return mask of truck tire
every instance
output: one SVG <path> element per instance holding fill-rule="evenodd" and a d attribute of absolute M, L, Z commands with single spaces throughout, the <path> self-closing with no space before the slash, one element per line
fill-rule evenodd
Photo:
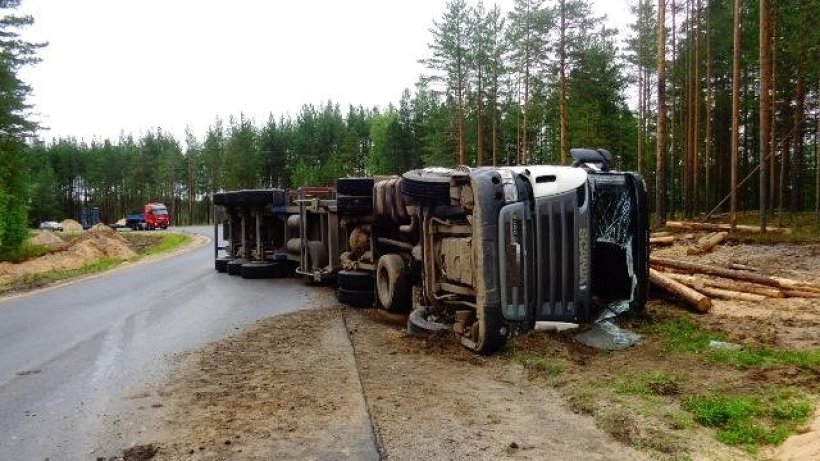
<path fill-rule="evenodd" d="M 338 195 L 361 196 L 372 196 L 373 192 L 374 180 L 373 178 L 339 178 L 336 183 L 336 191 Z"/>
<path fill-rule="evenodd" d="M 343 270 L 338 272 L 336 279 L 338 288 L 347 290 L 360 291 L 373 291 L 374 287 L 373 274 L 367 271 L 351 271 Z"/>
<path fill-rule="evenodd" d="M 337 208 L 337 213 L 342 216 L 371 215 L 373 212 L 373 200 L 372 196 L 363 196 L 339 195 L 336 200 Z"/>
<path fill-rule="evenodd" d="M 221 273 L 223 273 L 227 272 L 228 263 L 234 258 L 224 257 L 222 257 L 220 258 L 215 259 L 215 270 Z"/>
<path fill-rule="evenodd" d="M 377 264 L 376 277 L 376 285 L 378 297 L 381 305 L 385 310 L 392 312 L 398 312 L 407 310 L 411 303 L 411 292 L 405 264 L 403 259 L 398 254 L 387 254 L 380 257 Z"/>
<path fill-rule="evenodd" d="M 284 192 L 280 189 L 257 189 L 255 190 L 243 190 L 238 192 L 239 196 L 239 203 L 246 205 L 270 205 L 279 206 L 284 205 Z"/>
<path fill-rule="evenodd" d="M 212 201 L 214 205 L 223 206 L 227 205 L 228 203 L 227 197 L 227 193 L 221 192 L 219 193 L 215 193 L 213 196 Z"/>
<path fill-rule="evenodd" d="M 450 179 L 452 175 L 452 170 L 444 168 L 427 168 L 408 171 L 402 175 L 401 190 L 407 196 L 423 201 L 442 202 L 449 202 L 450 194 Z"/>
<path fill-rule="evenodd" d="M 407 324 L 407 332 L 412 335 L 437 334 L 441 334 L 452 331 L 452 325 L 445 324 L 426 320 L 427 310 L 423 306 L 412 311 L 408 317 Z"/>
<path fill-rule="evenodd" d="M 226 272 L 230 275 L 241 275 L 241 266 L 248 261 L 244 259 L 233 259 L 227 263 Z"/>
<path fill-rule="evenodd" d="M 328 265 L 328 252 L 326 246 L 320 241 L 307 241 L 306 248 L 308 259 L 306 269 L 311 270 L 320 269 Z"/>
<path fill-rule="evenodd" d="M 276 276 L 278 267 L 277 263 L 273 262 L 252 262 L 241 265 L 240 274 L 244 279 L 257 279 L 272 278 Z"/>
<path fill-rule="evenodd" d="M 373 306 L 375 302 L 375 297 L 373 291 L 362 291 L 350 290 L 339 288 L 336 293 L 337 295 L 337 300 L 341 303 L 353 307 L 367 308 Z"/>

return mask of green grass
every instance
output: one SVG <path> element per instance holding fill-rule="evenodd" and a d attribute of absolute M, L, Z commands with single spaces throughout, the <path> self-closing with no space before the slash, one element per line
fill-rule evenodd
<path fill-rule="evenodd" d="M 13 263 L 18 263 L 47 254 L 52 250 L 47 246 L 34 244 L 27 242 L 21 248 L 13 250 L 3 250 L 0 254 L 0 261 L 7 261 Z"/>
<path fill-rule="evenodd" d="M 802 392 L 789 388 L 769 388 L 754 394 L 728 394 L 718 391 L 703 395 L 690 397 L 684 400 L 683 408 L 692 413 L 696 422 L 704 426 L 717 428 L 717 439 L 726 444 L 741 446 L 750 452 L 755 452 L 760 445 L 776 445 L 781 443 L 804 424 L 813 413 L 814 405 Z"/>
<path fill-rule="evenodd" d="M 713 362 L 727 363 L 739 368 L 772 367 L 779 366 L 793 366 L 807 371 L 820 372 L 820 350 L 780 350 L 765 348 L 757 349 L 739 350 L 733 351 L 725 350 L 715 351 L 711 353 L 710 358 Z"/>
<path fill-rule="evenodd" d="M 768 244 L 779 243 L 799 243 L 820 242 L 820 222 L 815 217 L 813 212 L 803 212 L 799 213 L 785 213 L 779 216 L 777 215 L 769 217 L 769 224 L 773 226 L 781 226 L 791 228 L 791 233 L 785 234 L 776 234 L 772 233 L 762 234 L 741 233 L 736 236 L 735 240 L 752 243 Z M 738 223 L 742 224 L 759 225 L 759 216 L 755 213 L 746 213 L 738 216 Z"/>
<path fill-rule="evenodd" d="M 0 294 L 8 292 L 39 287 L 55 282 L 106 271 L 122 263 L 124 260 L 117 258 L 106 257 L 86 264 L 76 269 L 51 271 L 27 275 L 19 279 L 12 281 L 10 284 L 0 287 Z"/>
<path fill-rule="evenodd" d="M 645 397 L 654 395 L 661 396 L 675 395 L 679 393 L 680 389 L 680 378 L 665 372 L 655 372 L 651 373 L 642 373 L 619 380 L 615 381 L 613 387 L 614 393 L 621 394 L 635 395 Z"/>
<path fill-rule="evenodd" d="M 560 376 L 564 372 L 566 368 L 565 364 L 543 356 L 535 354 L 519 352 L 515 354 L 515 360 L 523 366 L 527 370 L 536 375 L 540 375 L 550 377 Z"/>
<path fill-rule="evenodd" d="M 167 252 L 175 249 L 191 241 L 192 239 L 190 235 L 173 233 L 163 233 L 160 240 L 157 244 L 148 247 L 139 252 L 139 256 L 147 256 Z"/>
<path fill-rule="evenodd" d="M 56 282 L 102 272 L 112 269 L 126 260 L 110 257 L 103 258 L 87 263 L 75 269 L 51 271 L 26 275 L 0 286 L 0 295 L 11 292 L 22 291 L 47 285 Z M 157 240 L 155 244 L 146 246 L 138 251 L 138 256 L 131 260 L 136 260 L 146 256 L 153 255 L 173 250 L 191 241 L 191 236 L 185 234 L 163 233 Z"/>
<path fill-rule="evenodd" d="M 658 322 L 651 326 L 651 330 L 659 336 L 663 342 L 667 350 L 677 352 L 700 352 L 708 348 L 710 341 L 715 340 L 719 341 L 724 340 L 724 336 L 720 334 L 706 330 L 700 327 L 691 319 L 684 317 L 679 317 L 674 319 Z"/>

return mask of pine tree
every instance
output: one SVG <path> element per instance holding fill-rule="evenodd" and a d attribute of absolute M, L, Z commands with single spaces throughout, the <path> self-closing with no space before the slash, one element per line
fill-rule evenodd
<path fill-rule="evenodd" d="M 45 44 L 32 43 L 22 39 L 19 34 L 20 29 L 33 24 L 33 17 L 5 14 L 0 20 L 0 164 L 2 168 L 0 172 L 0 258 L 16 251 L 23 245 L 27 237 L 28 167 L 25 150 L 24 137 L 33 133 L 37 126 L 30 118 L 26 100 L 32 89 L 19 78 L 19 71 L 25 66 L 39 62 L 35 52 Z M 19 6 L 19 0 L 0 0 L 0 10 L 14 9 Z"/>
<path fill-rule="evenodd" d="M 466 110 L 466 97 L 468 92 L 470 17 L 470 10 L 464 0 L 449 0 L 445 12 L 440 22 L 435 22 L 431 31 L 434 40 L 429 45 L 432 57 L 420 61 L 436 73 L 431 77 L 436 81 L 444 83 L 452 111 L 456 149 L 453 161 L 458 164 L 465 164 Z"/>

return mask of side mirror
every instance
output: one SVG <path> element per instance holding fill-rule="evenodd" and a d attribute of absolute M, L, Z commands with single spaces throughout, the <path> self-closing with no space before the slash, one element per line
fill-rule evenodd
<path fill-rule="evenodd" d="M 612 157 L 610 152 L 605 149 L 596 149 L 574 148 L 569 151 L 573 160 L 572 167 L 578 167 L 590 164 L 595 166 L 601 171 L 609 171 L 610 164 Z"/>

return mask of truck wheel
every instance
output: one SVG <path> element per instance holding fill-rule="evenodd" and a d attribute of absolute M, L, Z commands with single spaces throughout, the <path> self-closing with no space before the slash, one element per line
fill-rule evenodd
<path fill-rule="evenodd" d="M 351 271 L 343 270 L 338 272 L 337 277 L 337 286 L 342 289 L 357 291 L 373 291 L 374 287 L 373 276 L 371 272 L 363 271 Z"/>
<path fill-rule="evenodd" d="M 336 183 L 336 191 L 338 195 L 361 196 L 372 196 L 374 183 L 374 178 L 339 178 Z"/>
<path fill-rule="evenodd" d="M 328 264 L 328 251 L 324 244 L 320 241 L 307 241 L 307 254 L 308 258 L 307 265 L 309 270 L 320 269 L 324 267 Z"/>
<path fill-rule="evenodd" d="M 426 320 L 427 310 L 423 307 L 413 310 L 410 314 L 407 321 L 407 329 L 408 333 L 413 335 L 434 334 L 439 334 L 452 331 L 452 325 L 445 324 Z"/>
<path fill-rule="evenodd" d="M 406 195 L 423 201 L 448 202 L 450 197 L 450 180 L 453 170 L 445 168 L 427 168 L 408 171 L 402 175 L 401 190 Z"/>
<path fill-rule="evenodd" d="M 410 287 L 404 261 L 398 254 L 388 254 L 380 257 L 377 264 L 376 277 L 376 285 L 379 301 L 384 309 L 391 312 L 396 312 L 405 310 L 409 307 L 411 299 Z"/>
<path fill-rule="evenodd" d="M 222 192 L 217 193 L 213 194 L 212 201 L 214 205 L 223 206 L 227 205 L 228 201 L 226 197 L 226 193 Z"/>
<path fill-rule="evenodd" d="M 277 264 L 273 262 L 252 262 L 241 265 L 240 274 L 244 279 L 257 279 L 272 278 L 277 275 Z"/>
<path fill-rule="evenodd" d="M 358 215 L 371 215 L 373 212 L 373 200 L 372 196 L 361 196 L 339 195 L 336 201 L 338 214 L 343 216 Z"/>
<path fill-rule="evenodd" d="M 501 329 L 503 324 L 499 310 L 490 310 L 489 312 L 485 311 L 483 319 L 474 321 L 472 328 L 478 330 L 472 339 L 463 338 L 461 344 L 465 347 L 473 351 L 483 355 L 488 355 L 497 352 L 506 342 L 506 336 L 501 333 Z"/>
<path fill-rule="evenodd" d="M 364 291 L 350 290 L 339 288 L 336 293 L 337 295 L 337 300 L 341 303 L 353 307 L 359 307 L 363 308 L 372 307 L 375 301 L 375 297 L 373 291 Z"/>
<path fill-rule="evenodd" d="M 223 273 L 227 272 L 228 264 L 233 258 L 226 257 L 222 257 L 220 258 L 215 259 L 215 268 L 218 272 Z"/>
<path fill-rule="evenodd" d="M 241 275 L 241 266 L 248 261 L 244 259 L 233 259 L 227 263 L 227 268 L 226 272 L 230 275 Z"/>

